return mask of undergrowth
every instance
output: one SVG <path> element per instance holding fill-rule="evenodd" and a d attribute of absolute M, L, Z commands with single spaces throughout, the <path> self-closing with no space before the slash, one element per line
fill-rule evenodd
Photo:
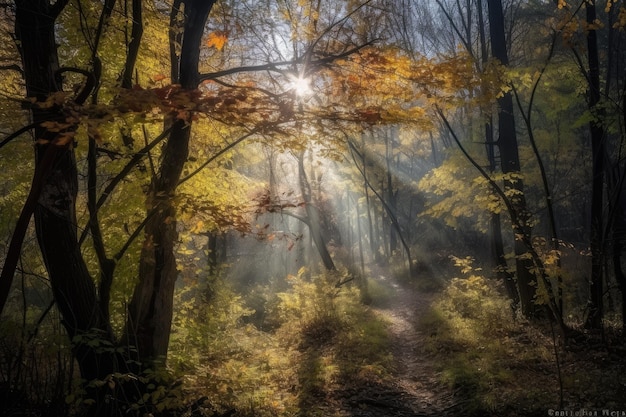
<path fill-rule="evenodd" d="M 465 415 L 544 415 L 549 408 L 555 408 L 558 404 L 558 389 L 552 342 L 547 335 L 520 319 L 513 319 L 509 301 L 504 297 L 498 285 L 471 270 L 466 278 L 454 278 L 436 301 L 427 315 L 419 320 L 418 325 L 423 332 L 430 335 L 427 346 L 428 353 L 433 355 L 438 366 L 442 382 L 447 385 L 459 396 Z M 542 382 L 535 384 L 528 383 L 537 378 L 536 369 L 544 370 Z"/>
<path fill-rule="evenodd" d="M 581 341 L 569 340 L 566 345 L 553 331 L 549 324 L 544 322 L 529 322 L 518 316 L 514 316 L 503 290 L 496 281 L 485 279 L 467 258 L 456 260 L 456 264 L 462 268 L 463 278 L 453 278 L 434 303 L 426 316 L 421 318 L 416 324 L 423 333 L 429 335 L 426 351 L 433 356 L 441 376 L 441 381 L 453 389 L 460 402 L 464 415 L 502 415 L 519 416 L 546 415 L 549 410 L 586 410 L 600 414 L 605 410 L 621 410 L 625 407 L 626 383 L 626 368 L 617 346 L 610 348 L 594 341 L 593 335 L 584 336 Z M 607 335 L 612 330 L 607 326 Z"/>
<path fill-rule="evenodd" d="M 188 398 L 205 398 L 206 409 L 215 410 L 215 414 L 235 412 L 237 416 L 291 416 L 315 415 L 314 410 L 318 402 L 339 386 L 344 387 L 360 378 L 377 380 L 386 378 L 392 359 L 389 353 L 389 342 L 386 327 L 361 304 L 359 291 L 351 285 L 335 285 L 346 279 L 337 273 L 320 275 L 307 280 L 305 270 L 296 276 L 288 276 L 288 289 L 277 294 L 265 293 L 264 320 L 269 326 L 253 325 L 250 319 L 257 312 L 247 307 L 246 299 L 219 278 L 211 282 L 209 296 L 192 295 L 190 290 L 180 294 L 182 308 L 175 318 L 170 353 L 170 362 L 177 372 L 184 374 L 185 386 L 189 393 Z M 260 290 L 256 290 L 253 304 L 259 309 Z"/>
<path fill-rule="evenodd" d="M 0 414 L 25 413 L 19 415 L 25 415 L 32 412 L 34 416 L 41 410 L 46 410 L 38 415 L 63 415 L 68 409 L 65 398 L 73 373 L 73 364 L 68 341 L 59 323 L 56 311 L 49 312 L 36 306 L 20 311 L 20 306 L 11 305 L 12 309 L 4 313 L 0 322 Z"/>

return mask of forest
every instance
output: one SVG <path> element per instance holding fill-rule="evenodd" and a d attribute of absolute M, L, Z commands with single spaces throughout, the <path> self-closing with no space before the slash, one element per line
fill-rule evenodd
<path fill-rule="evenodd" d="M 14 0 L 0 2 L 0 283 L 0 416 L 73 417 L 225 417 L 626 416 L 626 1 L 617 0 Z"/>

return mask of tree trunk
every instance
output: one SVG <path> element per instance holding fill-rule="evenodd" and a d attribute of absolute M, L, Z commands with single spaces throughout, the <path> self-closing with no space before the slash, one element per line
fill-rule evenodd
<path fill-rule="evenodd" d="M 208 253 L 207 256 L 207 260 L 208 272 L 211 277 L 217 275 L 219 262 L 218 261 L 218 238 L 219 236 L 217 232 L 210 231 L 206 233 L 207 239 L 207 249 Z"/>
<path fill-rule="evenodd" d="M 603 306 L 603 261 L 604 257 L 603 238 L 604 218 L 603 214 L 604 194 L 604 160 L 605 156 L 604 133 L 601 123 L 593 119 L 590 123 L 590 128 L 592 147 L 592 188 L 590 242 L 592 262 L 590 285 L 590 295 L 588 313 L 585 324 L 586 328 L 598 329 L 602 328 Z M 595 0 L 586 2 L 586 18 L 589 28 L 587 32 L 588 59 L 589 69 L 588 77 L 589 103 L 589 109 L 593 112 L 597 111 L 595 107 L 600 99 L 599 63 L 597 43 L 597 33 L 593 28 L 596 18 Z"/>
<path fill-rule="evenodd" d="M 393 136 L 392 128 L 390 128 L 385 131 L 385 152 L 386 174 L 387 188 L 386 193 L 388 205 L 393 214 L 397 217 L 397 212 L 396 195 L 394 194 L 393 183 L 393 175 L 391 171 L 391 160 L 393 157 Z M 398 244 L 398 239 L 396 233 L 396 228 L 390 227 L 388 232 L 389 234 L 389 251 L 391 256 L 396 251 Z"/>
<path fill-rule="evenodd" d="M 141 39 L 143 35 L 142 5 L 141 0 L 132 0 L 132 26 L 130 36 L 130 40 L 127 46 L 127 58 L 125 64 L 123 73 L 121 77 L 121 84 L 122 88 L 130 89 L 132 86 L 132 78 L 133 78 L 136 61 L 138 56 Z"/>
<path fill-rule="evenodd" d="M 622 210 L 620 210 L 616 216 L 615 224 L 613 230 L 613 260 L 612 258 L 614 272 L 616 281 L 621 294 L 622 333 L 626 332 L 626 275 L 622 267 L 622 260 L 624 247 L 623 240 L 623 233 L 626 233 L 626 224 Z"/>
<path fill-rule="evenodd" d="M 492 213 L 490 218 L 491 248 L 492 261 L 498 278 L 503 282 L 508 295 L 511 300 L 511 305 L 514 311 L 518 308 L 520 303 L 519 294 L 514 277 L 508 269 L 508 265 L 506 259 L 502 234 L 500 213 Z M 486 149 L 489 165 L 489 169 L 490 173 L 495 172 L 497 168 L 493 127 L 493 118 L 491 115 L 484 126 Z M 477 0 L 477 7 L 481 60 L 483 67 L 487 64 L 489 58 L 485 30 L 483 11 L 483 4 L 482 0 Z"/>
<path fill-rule="evenodd" d="M 176 212 L 173 201 L 183 168 L 187 160 L 191 127 L 191 121 L 176 120 L 173 124 L 171 133 L 162 151 L 160 169 L 152 182 L 147 204 L 149 219 L 145 228 L 145 238 L 139 266 L 139 281 L 136 286 L 129 307 L 129 315 L 124 338 L 136 348 L 138 360 L 148 367 L 154 361 L 164 364 L 167 354 L 173 310 L 174 286 L 177 276 L 175 249 L 178 234 L 176 228 Z M 198 67 L 201 42 L 206 21 L 215 1 L 207 0 L 189 0 L 183 2 L 185 15 L 180 60 L 171 64 L 178 67 L 180 76 L 179 83 L 183 89 L 192 90 L 198 88 L 199 78 Z"/>
<path fill-rule="evenodd" d="M 520 305 L 520 298 L 513 274 L 509 271 L 504 250 L 504 246 L 502 236 L 501 221 L 500 214 L 496 213 L 492 213 L 490 221 L 492 254 L 493 260 L 495 264 L 495 269 L 498 279 L 503 282 L 507 293 L 511 301 L 511 306 L 515 311 Z"/>
<path fill-rule="evenodd" d="M 35 130 L 35 158 L 38 169 L 46 169 L 40 165 L 46 160 L 47 153 L 54 155 L 43 184 L 34 214 L 37 238 L 50 279 L 52 290 L 70 338 L 87 333 L 95 329 L 105 332 L 109 336 L 108 328 L 99 313 L 96 289 L 80 251 L 77 235 L 77 223 L 75 206 L 78 189 L 77 171 L 73 143 L 63 138 L 63 133 L 50 132 L 39 125 L 47 121 L 65 122 L 67 118 L 60 108 L 40 109 L 35 105 L 31 111 L 33 122 L 39 124 Z M 54 23 L 56 18 L 53 6 L 47 5 L 47 1 L 32 2 L 16 2 L 16 36 L 20 43 L 27 95 L 42 103 L 49 95 L 61 90 L 61 81 L 57 74 L 59 67 L 55 43 Z M 81 370 L 85 369 L 83 376 L 93 373 L 87 371 L 91 366 L 80 362 Z M 76 345 L 77 350 L 83 348 Z"/>
<path fill-rule="evenodd" d="M 523 183 L 521 179 L 510 176 L 505 182 L 505 188 L 515 192 L 511 199 L 512 206 L 520 220 L 521 226 L 513 225 L 515 237 L 514 249 L 516 257 L 516 274 L 522 312 L 526 317 L 533 317 L 536 313 L 534 301 L 536 293 L 535 280 L 532 270 L 534 262 L 526 256 L 528 250 L 519 235 L 530 237 L 531 230 L 528 222 L 529 216 L 523 191 Z M 497 142 L 500 153 L 502 173 L 507 174 L 516 174 L 520 172 L 520 167 L 513 109 L 512 93 L 508 92 L 498 99 L 498 132 L 499 136 Z M 501 0 L 488 0 L 491 45 L 493 57 L 499 60 L 503 66 L 509 65 L 504 26 L 504 19 Z"/>
<path fill-rule="evenodd" d="M 367 168 L 367 163 L 365 155 L 365 136 L 364 132 L 361 136 L 361 145 L 363 149 L 361 156 L 361 161 L 363 168 L 363 174 L 362 174 L 364 181 L 363 185 L 366 202 L 366 211 L 368 223 L 368 228 L 370 248 L 374 261 L 378 261 L 379 253 L 379 243 L 375 233 L 375 219 L 372 219 L 372 207 L 370 203 L 370 199 L 368 183 Z"/>
<path fill-rule="evenodd" d="M 102 313 L 94 282 L 83 259 L 77 235 L 76 201 L 78 190 L 77 170 L 72 136 L 74 127 L 61 132 L 52 132 L 41 126 L 43 122 L 68 122 L 68 117 L 60 107 L 40 108 L 36 105 L 51 95 L 62 90 L 55 40 L 55 21 L 67 2 L 58 1 L 52 6 L 45 0 L 34 1 L 16 1 L 15 32 L 21 55 L 27 96 L 37 100 L 31 111 L 32 121 L 38 125 L 34 129 L 36 174 L 42 175 L 40 184 L 32 184 L 40 190 L 34 213 L 36 234 L 55 300 L 62 317 L 62 323 L 72 343 L 72 353 L 79 366 L 81 377 L 86 382 L 104 378 L 116 371 L 125 371 L 123 361 L 119 361 L 116 354 L 100 347 L 102 342 L 113 343 L 114 338 L 108 322 Z M 90 410 L 91 415 L 104 415 L 110 412 L 111 405 L 105 400 L 106 388 L 96 388 L 86 385 L 87 394 L 95 401 Z M 85 98 L 89 91 L 82 91 L 80 96 Z"/>
<path fill-rule="evenodd" d="M 363 246 L 362 242 L 363 238 L 362 233 L 361 218 L 358 199 L 355 199 L 355 203 L 357 235 L 360 268 L 360 272 L 358 275 L 358 279 L 357 283 L 360 290 L 361 296 L 361 301 L 367 305 L 371 304 L 372 300 L 371 296 L 369 293 L 367 278 L 365 274 L 365 262 Z"/>
<path fill-rule="evenodd" d="M 319 253 L 326 270 L 331 271 L 337 270 L 333 260 L 329 252 L 326 244 L 326 240 L 323 235 L 321 226 L 320 213 L 317 207 L 312 203 L 311 190 L 304 166 L 304 154 L 303 152 L 298 155 L 299 184 L 307 216 L 310 235 Z"/>

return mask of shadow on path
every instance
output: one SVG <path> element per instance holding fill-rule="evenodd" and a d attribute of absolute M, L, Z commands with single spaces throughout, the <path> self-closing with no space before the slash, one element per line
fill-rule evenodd
<path fill-rule="evenodd" d="M 385 334 L 385 346 L 382 350 L 387 358 L 383 362 L 387 372 L 381 372 L 380 363 L 366 363 L 368 356 L 359 356 L 368 348 L 364 343 L 376 344 L 375 334 L 362 334 L 353 340 L 333 336 L 333 329 L 317 330 L 321 335 L 301 349 L 302 355 L 299 372 L 301 391 L 299 405 L 301 417 L 414 417 L 463 415 L 463 400 L 439 380 L 435 362 L 432 357 L 428 356 L 426 345 L 429 335 L 421 334 L 418 324 L 419 318 L 427 312 L 435 295 L 402 288 L 390 282 L 382 281 L 383 285 L 392 289 L 393 299 L 386 308 L 371 308 L 361 320 L 368 323 L 368 330 L 380 325 L 380 332 Z M 334 371 L 336 376 L 329 379 L 326 375 Z M 327 369 L 333 365 L 339 369 Z M 371 346 L 373 351 L 380 347 Z"/>
<path fill-rule="evenodd" d="M 442 416 L 463 415 L 463 399 L 441 382 L 435 361 L 428 352 L 427 345 L 430 334 L 424 334 L 427 330 L 419 330 L 425 326 L 419 326 L 420 319 L 426 316 L 436 295 L 430 292 L 421 292 L 400 286 L 381 277 L 383 284 L 390 286 L 393 290 L 394 297 L 388 308 L 380 308 L 374 309 L 375 314 L 382 319 L 389 323 L 388 328 L 392 341 L 392 351 L 394 358 L 395 369 L 393 385 L 397 393 L 396 398 L 411 409 L 415 414 L 386 414 L 398 416 L 410 415 L 421 416 Z"/>

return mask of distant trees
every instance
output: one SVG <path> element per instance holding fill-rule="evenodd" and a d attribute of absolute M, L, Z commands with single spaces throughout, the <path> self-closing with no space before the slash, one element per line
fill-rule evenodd
<path fill-rule="evenodd" d="M 402 220 L 398 202 L 406 197 L 410 202 L 412 197 L 410 190 L 404 189 L 398 179 L 400 162 L 400 129 L 387 127 L 380 129 L 373 129 L 363 135 L 360 142 L 349 140 L 347 144 L 350 157 L 359 176 L 357 181 L 363 181 L 365 197 L 369 200 L 367 207 L 367 226 L 372 254 L 379 262 L 381 258 L 391 259 L 399 248 L 406 257 L 407 269 L 411 277 L 414 271 L 414 260 L 408 238 L 409 232 L 407 222 Z M 412 215 L 410 203 L 408 217 Z M 376 206 L 380 204 L 380 212 L 376 211 Z M 365 141 L 366 135 L 370 140 Z M 375 210 L 374 215 L 369 212 Z M 383 144 L 375 143 L 381 141 Z"/>
<path fill-rule="evenodd" d="M 323 214 L 316 202 L 313 198 L 313 194 L 310 182 L 307 175 L 304 158 L 304 152 L 300 152 L 297 156 L 298 174 L 298 184 L 306 214 L 305 220 L 308 227 L 310 235 L 322 260 L 324 267 L 329 271 L 333 271 L 337 269 L 328 249 L 328 238 L 322 226 L 322 218 Z"/>
<path fill-rule="evenodd" d="M 594 50 L 597 46 L 596 32 L 601 33 L 613 52 L 622 34 L 617 32 L 621 24 L 617 17 L 624 9 L 612 3 L 583 2 L 577 5 L 559 1 L 558 5 L 516 4 L 504 15 L 500 1 L 456 2 L 438 1 L 441 28 L 448 25 L 449 37 L 455 39 L 450 44 L 461 44 L 474 61 L 482 80 L 476 87 L 468 87 L 462 94 L 485 111 L 479 121 L 487 120 L 484 136 L 489 160 L 484 164 L 475 151 L 470 153 L 479 166 L 500 166 L 505 176 L 491 175 L 503 183 L 519 223 L 513 222 L 517 244 L 515 276 L 518 290 L 510 293 L 514 301 L 519 290 L 522 311 L 533 316 L 536 304 L 546 302 L 537 298 L 548 297 L 551 308 L 557 316 L 562 316 L 564 281 L 554 268 L 559 269 L 561 254 L 567 243 L 559 240 L 558 224 L 565 226 L 568 209 L 558 198 L 568 187 L 557 174 L 566 154 L 547 154 L 555 140 L 561 145 L 566 136 L 571 141 L 585 138 L 584 132 L 577 128 L 583 120 L 591 126 L 590 154 L 595 155 L 595 174 L 589 171 L 591 180 L 582 182 L 596 193 L 582 199 L 578 214 L 589 208 L 597 217 L 587 225 L 579 222 L 579 230 L 589 232 L 587 241 L 591 248 L 591 282 L 588 326 L 598 328 L 600 322 L 594 319 L 596 312 L 602 309 L 602 298 L 607 296 L 600 270 L 606 267 L 609 245 L 620 240 L 609 239 L 611 224 L 619 211 L 613 205 L 621 191 L 620 175 L 605 166 L 611 158 L 620 156 L 620 135 L 607 136 L 607 123 L 621 131 L 614 116 L 621 113 L 620 106 L 609 105 L 612 116 L 608 116 L 606 103 L 621 103 L 622 88 L 607 89 L 603 94 L 595 94 L 597 66 Z M 544 92 L 554 88 L 553 73 L 571 71 L 571 66 L 552 67 L 551 62 L 558 60 L 560 65 L 567 53 L 573 54 L 588 87 L 590 113 L 583 115 L 579 99 L 570 95 L 567 106 L 572 110 L 566 117 L 573 117 L 571 124 L 566 128 L 548 111 L 543 111 L 537 106 L 545 106 Z M 494 65 L 484 59 L 488 45 L 491 49 L 493 58 L 503 65 L 508 65 L 510 50 L 514 55 L 515 66 L 498 70 L 502 89 L 498 94 L 497 129 L 491 137 L 489 116 L 497 112 L 481 101 L 488 96 Z M 451 127 L 462 129 L 464 137 L 475 137 L 476 120 L 469 109 L 465 113 L 457 112 L 459 120 L 451 123 Z M 607 85 L 622 86 L 614 66 L 619 59 L 609 51 L 604 57 Z M 551 248 L 549 252 L 540 239 L 531 235 L 531 228 L 537 226 L 546 231 Z M 483 9 L 487 5 L 490 39 L 485 39 L 477 22 L 484 21 Z M 545 28 L 533 34 L 526 30 L 538 18 L 545 18 Z M 551 137 L 545 127 L 530 123 L 531 118 L 555 124 Z M 551 254 L 543 266 L 532 260 L 534 253 Z M 532 193 L 530 202 L 526 201 L 528 193 L 519 188 L 527 183 L 540 194 Z M 504 254 L 496 254 L 506 283 L 506 263 L 502 262 Z M 612 172 L 611 187 L 602 178 L 607 170 Z M 619 255 L 614 262 L 616 278 L 620 278 Z M 429 43 L 448 53 L 441 42 L 433 40 Z M 515 116 L 524 122 L 522 129 L 515 128 Z M 603 203 L 602 195 L 608 191 L 610 206 Z M 596 7 L 603 10 L 602 16 L 590 15 Z M 593 227 L 600 227 L 602 231 L 594 237 Z M 528 134 L 528 140 L 520 139 L 520 132 Z M 571 235 L 572 227 L 568 225 L 565 234 Z M 527 98 L 529 108 L 523 108 L 522 103 Z M 573 151 L 581 141 L 567 148 Z M 597 101 L 604 94 L 607 102 Z M 571 88 L 563 83 L 564 93 Z M 519 108 L 513 106 L 514 94 Z M 573 153 L 566 157 L 581 158 Z M 433 32 L 427 28 L 421 35 Z M 535 55 L 540 49 L 546 55 Z M 544 63 L 536 64 L 537 59 L 543 59 Z M 562 36 L 551 35 L 550 30 Z M 584 19 L 577 16 L 584 12 Z M 495 144 L 497 152 L 491 152 Z M 538 204 L 539 212 L 533 207 Z"/>
<path fill-rule="evenodd" d="M 585 94 L 587 110 L 581 118 L 588 127 L 590 165 L 589 234 L 591 264 L 589 280 L 589 298 L 585 323 L 587 328 L 602 329 L 606 298 L 612 299 L 610 278 L 615 279 L 622 296 L 622 315 L 626 317 L 622 265 L 621 223 L 623 219 L 622 200 L 624 175 L 622 166 L 624 138 L 624 103 L 625 91 L 623 73 L 617 68 L 625 63 L 620 46 L 624 39 L 624 6 L 614 2 L 596 1 L 586 1 L 579 4 L 563 1 L 558 3 L 559 30 L 564 44 L 576 63 L 585 84 Z M 600 52 L 600 45 L 606 45 L 605 52 Z M 609 266 L 612 262 L 613 275 Z"/>

